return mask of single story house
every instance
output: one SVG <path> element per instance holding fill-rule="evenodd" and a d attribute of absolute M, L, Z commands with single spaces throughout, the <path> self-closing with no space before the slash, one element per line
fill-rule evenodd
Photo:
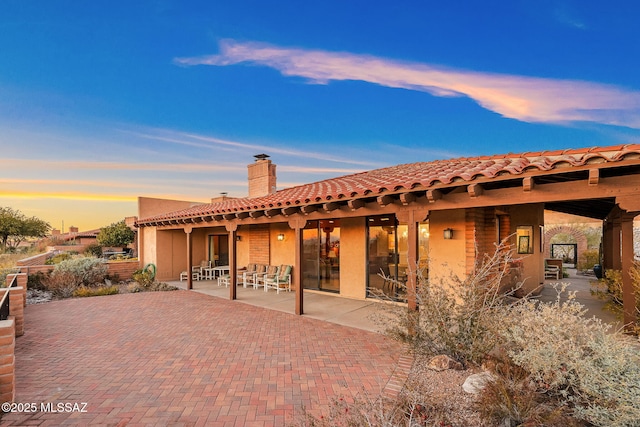
<path fill-rule="evenodd" d="M 341 296 L 364 299 L 375 290 L 401 300 L 397 287 L 389 286 L 379 272 L 406 283 L 407 290 L 415 289 L 418 274 L 428 275 L 429 280 L 446 281 L 452 273 L 463 279 L 472 271 L 477 260 L 486 253 L 493 253 L 496 243 L 508 238 L 523 256 L 522 269 L 528 283 L 536 285 L 544 282 L 544 210 L 580 215 L 603 221 L 603 267 L 623 270 L 625 322 L 633 320 L 635 303 L 629 271 L 633 258 L 633 220 L 640 212 L 640 144 L 625 145 L 461 158 L 399 165 L 329 179 L 276 191 L 276 167 L 266 155 L 260 155 L 248 166 L 249 196 L 245 198 L 220 197 L 207 204 L 139 197 L 139 254 L 142 264 L 155 263 L 159 280 L 176 280 L 181 273 L 202 260 L 209 260 L 230 266 L 230 299 L 236 299 L 236 270 L 250 263 L 293 266 L 293 290 L 306 289 L 337 293 Z M 296 314 L 303 314 L 303 292 L 296 292 Z M 409 308 L 416 309 L 416 299 L 408 292 L 405 296 Z"/>

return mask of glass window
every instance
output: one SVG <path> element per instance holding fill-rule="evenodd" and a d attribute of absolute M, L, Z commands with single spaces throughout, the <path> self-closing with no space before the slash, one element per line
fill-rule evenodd
<path fill-rule="evenodd" d="M 303 238 L 304 242 L 303 249 L 304 264 L 303 285 L 305 289 L 311 289 L 322 290 L 332 292 L 340 292 L 340 220 L 332 220 L 310 221 L 307 226 L 303 231 Z"/>
<path fill-rule="evenodd" d="M 398 225 L 394 215 L 386 215 L 367 218 L 368 254 L 367 296 L 382 296 L 395 301 L 406 301 L 406 282 L 410 269 L 408 257 L 408 228 L 406 224 Z M 419 277 L 427 278 L 428 274 L 428 246 L 429 234 L 428 223 L 420 223 L 418 231 L 418 257 Z"/>

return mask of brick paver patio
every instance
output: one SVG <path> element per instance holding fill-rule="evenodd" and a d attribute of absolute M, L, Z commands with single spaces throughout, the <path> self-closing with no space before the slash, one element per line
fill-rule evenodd
<path fill-rule="evenodd" d="M 25 313 L 25 335 L 16 340 L 16 403 L 36 403 L 37 413 L 5 413 L 0 424 L 4 426 L 102 425 L 109 426 L 165 425 L 178 426 L 281 426 L 293 422 L 302 405 L 314 411 L 326 405 L 333 396 L 354 394 L 366 389 L 376 394 L 384 387 L 402 354 L 401 345 L 378 334 L 186 291 L 174 291 L 74 299 L 27 306 Z M 79 403 L 87 402 L 86 412 L 42 412 L 40 404 Z"/>

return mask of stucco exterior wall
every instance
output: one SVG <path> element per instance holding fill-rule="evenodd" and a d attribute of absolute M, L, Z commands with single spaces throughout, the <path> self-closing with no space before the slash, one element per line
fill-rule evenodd
<path fill-rule="evenodd" d="M 138 197 L 138 218 L 144 218 L 151 217 L 165 213 L 172 212 L 188 208 L 202 203 L 200 203 L 189 201 L 164 199 L 144 197 Z"/>
<path fill-rule="evenodd" d="M 523 254 L 514 254 L 518 257 L 522 257 L 523 263 L 523 270 L 522 277 L 526 278 L 524 287 L 532 290 L 544 281 L 544 255 L 541 249 L 541 227 L 544 223 L 544 204 L 530 204 L 528 205 L 517 205 L 513 206 L 508 210 L 511 218 L 511 232 L 515 234 L 518 226 L 532 226 L 534 235 L 533 248 L 533 254 L 521 255 Z M 512 237 L 514 245 L 516 237 Z"/>
<path fill-rule="evenodd" d="M 181 230 L 158 231 L 154 226 L 142 229 L 144 241 L 143 246 L 143 258 L 140 265 L 145 265 L 148 263 L 154 263 L 157 268 L 157 272 L 156 276 L 159 281 L 178 280 L 180 273 L 186 269 L 186 234 Z"/>
<path fill-rule="evenodd" d="M 144 227 L 137 230 L 140 237 L 138 250 L 139 254 L 139 258 L 142 264 L 152 263 L 158 265 L 157 254 L 157 227 Z"/>
<path fill-rule="evenodd" d="M 366 298 L 366 250 L 367 246 L 366 235 L 366 218 L 346 218 L 341 220 L 340 231 L 340 295 L 346 297 L 362 299 Z"/>
<path fill-rule="evenodd" d="M 466 257 L 465 220 L 465 210 L 461 209 L 460 210 L 438 211 L 431 212 L 429 216 L 429 270 L 428 274 L 430 282 L 435 284 L 446 283 L 451 280 L 452 274 L 464 280 L 466 274 L 466 270 L 465 261 Z M 447 227 L 453 229 L 453 239 L 448 240 L 444 238 L 444 231 Z"/>
<path fill-rule="evenodd" d="M 194 228 L 191 235 L 192 243 L 192 265 L 196 266 L 200 265 L 201 261 L 205 261 L 209 259 L 208 256 L 208 236 L 212 234 L 211 229 L 205 228 L 197 229 L 199 228 Z M 183 251 L 185 255 L 185 261 L 186 259 L 186 243 Z"/>
<path fill-rule="evenodd" d="M 236 264 L 238 268 L 246 267 L 249 263 L 249 236 L 250 232 L 249 227 L 241 227 L 237 230 L 237 234 L 241 239 L 236 241 Z"/>
<path fill-rule="evenodd" d="M 269 235 L 270 265 L 294 265 L 295 259 L 295 232 L 289 227 L 287 223 L 277 223 L 271 225 Z M 283 241 L 277 240 L 278 234 L 284 234 L 285 237 Z"/>

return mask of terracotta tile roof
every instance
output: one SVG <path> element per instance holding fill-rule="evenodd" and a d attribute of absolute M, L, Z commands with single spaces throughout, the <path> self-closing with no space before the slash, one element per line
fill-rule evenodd
<path fill-rule="evenodd" d="M 398 165 L 339 177 L 285 189 L 263 197 L 231 199 L 216 203 L 199 205 L 179 211 L 139 220 L 138 224 L 155 221 L 265 209 L 320 203 L 336 200 L 372 196 L 385 192 L 396 192 L 413 189 L 417 187 L 426 189 L 438 185 L 463 184 L 479 178 L 490 179 L 506 175 L 536 174 L 564 167 L 577 167 L 597 163 L 619 162 L 627 158 L 640 159 L 640 144 L 547 151 L 451 159 Z"/>

